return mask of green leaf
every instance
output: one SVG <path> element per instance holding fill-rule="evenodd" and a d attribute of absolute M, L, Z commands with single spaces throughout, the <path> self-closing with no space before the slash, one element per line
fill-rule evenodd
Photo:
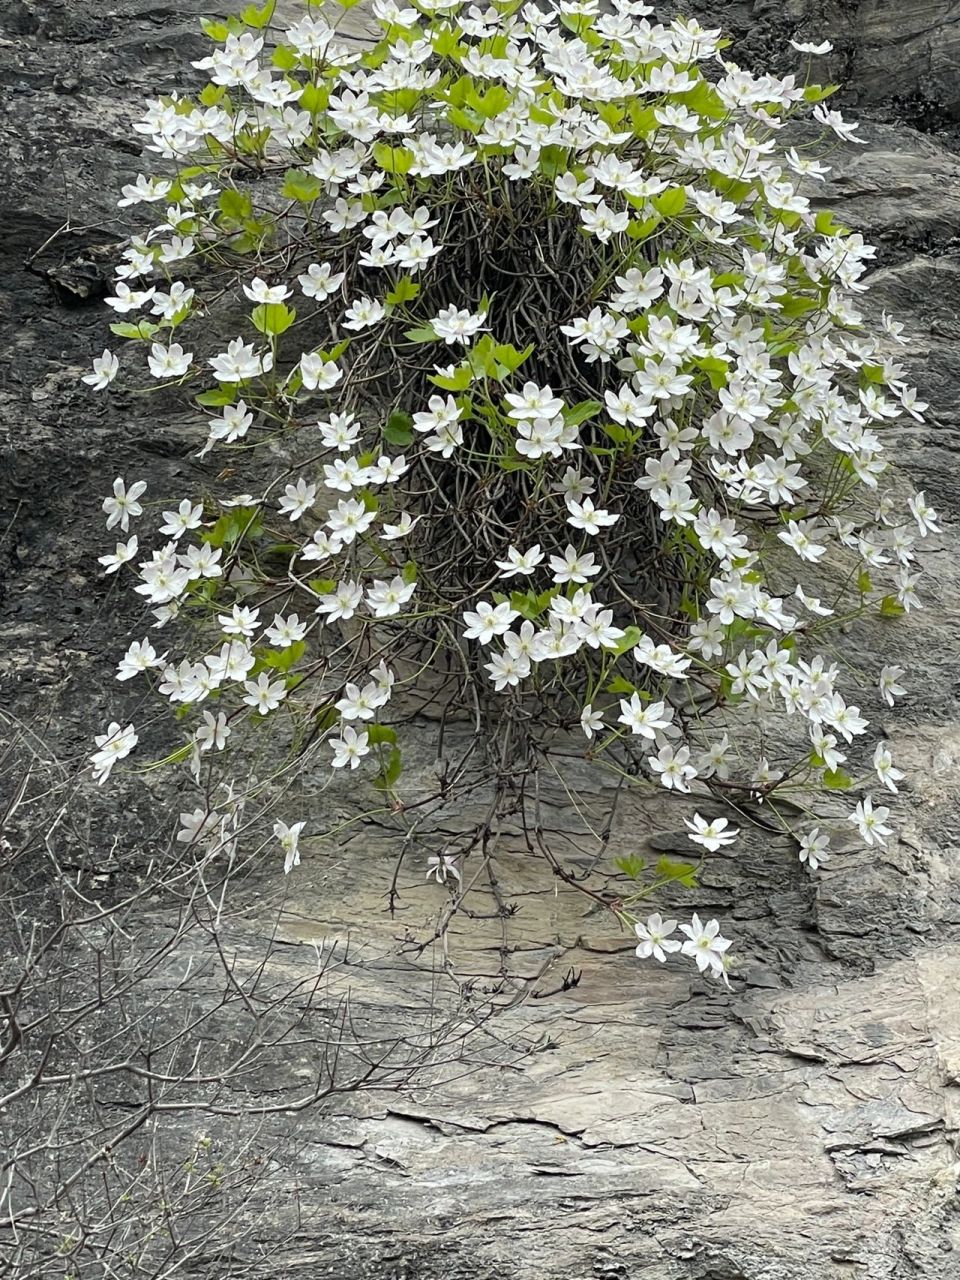
<path fill-rule="evenodd" d="M 225 384 L 219 387 L 199 394 L 195 397 L 197 403 L 206 407 L 222 407 L 234 403 L 237 393 L 237 384 Z"/>
<path fill-rule="evenodd" d="M 420 292 L 421 286 L 411 278 L 405 276 L 399 280 L 393 290 L 387 293 L 385 301 L 391 305 L 401 305 L 406 302 L 416 299 Z"/>
<path fill-rule="evenodd" d="M 657 880 L 677 882 L 688 888 L 697 888 L 697 869 L 695 865 L 689 862 L 672 860 L 666 857 L 660 857 L 656 864 L 655 873 Z"/>
<path fill-rule="evenodd" d="M 595 400 L 585 400 L 563 411 L 563 419 L 565 424 L 569 426 L 578 425 L 600 412 L 603 408 L 603 404 Z"/>
<path fill-rule="evenodd" d="M 202 540 L 208 543 L 215 548 L 230 546 L 244 536 L 257 537 L 263 528 L 258 507 L 237 507 L 223 513 L 212 528 L 202 533 Z"/>
<path fill-rule="evenodd" d="M 286 331 L 294 322 L 296 318 L 296 313 L 295 309 L 287 307 L 285 303 L 272 303 L 270 304 L 259 304 L 253 311 L 251 315 L 252 322 L 259 331 L 266 335 L 279 335 Z"/>
<path fill-rule="evenodd" d="M 873 586 L 871 577 L 868 571 L 864 569 L 859 572 L 857 580 L 857 588 L 861 595 L 865 595 L 871 591 Z"/>
<path fill-rule="evenodd" d="M 278 69 L 284 71 L 290 71 L 297 67 L 298 63 L 298 57 L 295 50 L 291 47 L 284 44 L 279 44 L 273 52 L 272 59 L 273 65 Z"/>
<path fill-rule="evenodd" d="M 682 211 L 686 204 L 687 198 L 685 189 L 681 187 L 669 187 L 651 200 L 653 205 L 663 217 L 675 217 Z"/>
<path fill-rule="evenodd" d="M 635 648 L 642 638 L 642 631 L 636 626 L 632 625 L 625 628 L 624 635 L 617 643 L 616 646 L 608 650 L 616 656 L 620 656 Z"/>
<path fill-rule="evenodd" d="M 442 389 L 454 392 L 466 390 L 474 380 L 474 373 L 469 364 L 463 364 L 455 369 L 454 374 L 450 377 L 440 374 L 428 375 L 428 381 Z"/>
<path fill-rule="evenodd" d="M 401 575 L 404 582 L 407 586 L 417 582 L 418 570 L 416 563 L 411 560 L 404 563 Z"/>
<path fill-rule="evenodd" d="M 310 203 L 316 200 L 323 192 L 323 187 L 319 180 L 312 175 L 300 170 L 291 168 L 286 171 L 281 193 L 284 198 L 294 200 L 301 203 Z"/>
<path fill-rule="evenodd" d="M 225 86 L 210 83 L 205 85 L 198 96 L 199 102 L 206 107 L 214 107 L 220 104 L 226 95 L 227 91 Z"/>
<path fill-rule="evenodd" d="M 816 214 L 815 221 L 815 229 L 819 235 L 830 237 L 845 233 L 846 229 L 837 223 L 832 212 L 828 210 L 822 210 Z"/>
<path fill-rule="evenodd" d="M 325 110 L 329 101 L 329 89 L 326 85 L 318 86 L 311 83 L 305 86 L 301 92 L 299 100 L 300 107 L 311 114 L 315 115 Z"/>
<path fill-rule="evenodd" d="M 497 344 L 494 348 L 494 355 L 497 362 L 508 372 L 515 372 L 529 357 L 535 349 L 534 343 L 529 345 L 522 351 L 518 351 L 512 344 Z"/>
<path fill-rule="evenodd" d="M 205 34 L 212 40 L 219 43 L 225 42 L 229 33 L 228 23 L 218 20 L 202 17 L 200 19 L 200 25 Z"/>
<path fill-rule="evenodd" d="M 282 673 L 288 673 L 291 669 L 303 656 L 306 650 L 306 641 L 300 640 L 285 648 L 275 649 L 258 649 L 254 651 L 256 656 L 265 666 Z"/>
<path fill-rule="evenodd" d="M 247 6 L 241 13 L 241 19 L 248 26 L 255 29 L 262 29 L 269 25 L 276 7 L 276 0 L 268 0 L 260 9 L 252 4 Z"/>
<path fill-rule="evenodd" d="M 605 691 L 617 695 L 623 694 L 629 696 L 637 691 L 634 685 L 621 676 L 618 675 L 613 677 L 605 687 Z"/>
<path fill-rule="evenodd" d="M 419 344 L 438 341 L 437 335 L 431 326 L 422 326 L 424 327 L 414 328 L 404 331 L 404 337 L 411 342 Z"/>
<path fill-rule="evenodd" d="M 642 221 L 632 218 L 627 227 L 627 233 L 628 237 L 641 241 L 647 239 L 660 224 L 663 219 L 658 215 Z"/>
<path fill-rule="evenodd" d="M 413 154 L 408 148 L 401 146 L 391 146 L 387 143 L 377 142 L 373 148 L 373 157 L 380 169 L 387 173 L 404 175 L 409 172 L 413 164 L 414 158 Z"/>
<path fill-rule="evenodd" d="M 906 613 L 906 609 L 895 596 L 888 595 L 883 598 L 879 608 L 879 612 L 882 617 L 895 618 L 902 616 Z"/>
<path fill-rule="evenodd" d="M 815 84 L 811 84 L 804 87 L 803 96 L 807 102 L 817 103 L 834 94 L 839 90 L 840 85 L 831 85 L 823 86 Z"/>
<path fill-rule="evenodd" d="M 448 26 L 432 34 L 432 42 L 435 53 L 439 58 L 451 57 L 461 49 L 454 28 Z"/>
<path fill-rule="evenodd" d="M 399 748 L 394 746 L 383 769 L 375 780 L 373 785 L 381 790 L 387 791 L 393 788 L 402 773 L 402 757 Z"/>
<path fill-rule="evenodd" d="M 137 324 L 126 322 L 116 322 L 109 324 L 110 331 L 117 336 L 134 340 L 150 340 L 158 331 L 160 326 L 144 319 Z"/>
<path fill-rule="evenodd" d="M 832 791 L 844 791 L 850 789 L 853 782 L 852 778 L 845 772 L 841 768 L 837 770 L 826 770 L 822 775 L 825 788 Z"/>
<path fill-rule="evenodd" d="M 405 447 L 412 443 L 415 436 L 412 417 L 406 412 L 395 410 L 389 416 L 381 431 L 383 438 L 389 443 L 399 447 Z"/>
<path fill-rule="evenodd" d="M 384 743 L 392 745 L 396 745 L 397 741 L 397 735 L 396 730 L 390 727 L 375 723 L 368 725 L 367 729 L 369 745 L 374 746 Z"/>
<path fill-rule="evenodd" d="M 238 223 L 242 223 L 252 215 L 252 202 L 249 196 L 243 194 L 231 188 L 222 190 L 218 198 L 218 206 L 225 217 Z"/>
<path fill-rule="evenodd" d="M 515 609 L 524 618 L 532 621 L 543 614 L 558 593 L 558 588 L 552 587 L 538 594 L 531 589 L 525 592 L 513 591 L 509 597 L 511 608 Z"/>
<path fill-rule="evenodd" d="M 636 881 L 642 880 L 646 867 L 646 860 L 636 855 L 618 857 L 614 859 L 614 866 L 630 879 Z"/>

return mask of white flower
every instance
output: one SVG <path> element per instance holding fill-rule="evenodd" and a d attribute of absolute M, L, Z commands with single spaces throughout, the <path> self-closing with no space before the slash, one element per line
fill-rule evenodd
<path fill-rule="evenodd" d="M 458 309 L 454 304 L 442 309 L 429 323 L 437 336 L 448 345 L 456 343 L 467 345 L 472 337 L 484 327 L 485 315 L 481 313 L 472 313 L 466 309 Z"/>
<path fill-rule="evenodd" d="M 125 681 L 154 667 L 164 663 L 166 655 L 159 659 L 149 639 L 141 641 L 135 641 L 131 643 L 119 664 L 116 679 L 120 681 Z"/>
<path fill-rule="evenodd" d="M 81 380 L 97 391 L 104 390 L 116 377 L 119 370 L 119 361 L 118 357 L 105 348 L 102 355 L 93 359 L 93 372 L 82 375 Z"/>
<path fill-rule="evenodd" d="M 568 498 L 566 503 L 569 514 L 567 522 L 570 526 L 583 531 L 590 535 L 600 534 L 601 529 L 612 526 L 620 518 L 618 514 L 595 508 L 592 500 L 589 497 L 580 502 Z"/>
<path fill-rule="evenodd" d="M 273 624 L 263 633 L 270 644 L 282 649 L 287 648 L 304 639 L 307 629 L 307 624 L 301 621 L 297 613 L 292 613 L 288 616 L 274 615 Z"/>
<path fill-rule="evenodd" d="M 681 949 L 683 955 L 693 958 L 700 973 L 708 969 L 719 976 L 724 977 L 724 954 L 732 943 L 721 936 L 719 923 L 715 919 L 703 924 L 697 914 L 693 914 L 690 925 L 680 924 L 680 930 L 688 936 Z"/>
<path fill-rule="evenodd" d="M 274 837 L 279 841 L 285 856 L 284 865 L 284 874 L 288 874 L 294 866 L 300 865 L 299 839 L 302 831 L 306 824 L 303 820 L 288 826 L 285 822 L 279 820 L 274 823 L 273 830 Z"/>
<path fill-rule="evenodd" d="M 387 541 L 398 540 L 407 536 L 422 517 L 412 518 L 408 512 L 404 511 L 396 524 L 384 523 L 382 527 L 381 537 Z"/>
<path fill-rule="evenodd" d="M 697 771 L 689 762 L 691 750 L 685 745 L 675 749 L 668 744 L 660 748 L 657 757 L 649 757 L 647 762 L 652 772 L 659 775 L 661 784 L 668 789 L 674 789 L 680 792 L 689 792 L 689 782 L 697 776 Z"/>
<path fill-rule="evenodd" d="M 907 690 L 899 684 L 899 680 L 904 674 L 904 668 L 895 665 L 883 666 L 879 679 L 879 688 L 884 700 L 889 706 L 893 707 L 895 698 L 906 694 Z"/>
<path fill-rule="evenodd" d="M 482 644 L 489 644 L 496 636 L 501 636 L 509 629 L 510 624 L 520 615 L 505 602 L 495 606 L 482 601 L 477 604 L 476 611 L 465 611 L 462 618 L 467 625 L 463 634 L 466 639 L 477 639 Z"/>
<path fill-rule="evenodd" d="M 314 483 L 308 483 L 300 476 L 295 485 L 289 483 L 285 488 L 284 495 L 278 504 L 280 513 L 287 515 L 290 521 L 297 521 L 312 506 L 316 499 L 317 487 Z"/>
<path fill-rule="evenodd" d="M 122 565 L 131 561 L 138 551 L 138 535 L 134 535 L 126 542 L 118 542 L 115 546 L 115 553 L 98 557 L 98 562 L 103 565 L 107 574 L 117 572 Z"/>
<path fill-rule="evenodd" d="M 714 852 L 733 843 L 739 835 L 739 829 L 733 828 L 728 829 L 728 818 L 718 817 L 709 822 L 698 813 L 690 820 L 685 818 L 684 822 L 692 833 L 687 837 L 690 841 L 703 847 L 709 852 Z"/>
<path fill-rule="evenodd" d="M 246 692 L 243 702 L 264 716 L 277 708 L 286 696 L 286 687 L 283 681 L 271 682 L 266 672 L 260 672 L 256 682 L 246 680 L 243 686 Z"/>
<path fill-rule="evenodd" d="M 885 806 L 874 807 L 870 796 L 858 803 L 853 814 L 848 815 L 848 820 L 856 826 L 865 844 L 869 846 L 877 845 L 884 848 L 886 842 L 886 837 L 892 834 L 892 829 L 885 824 L 891 810 Z"/>
<path fill-rule="evenodd" d="M 242 636 L 249 638 L 255 633 L 259 617 L 259 609 L 234 604 L 230 615 L 218 615 L 218 620 L 223 634 Z"/>
<path fill-rule="evenodd" d="M 342 371 L 335 361 L 326 360 L 317 352 L 303 353 L 299 364 L 301 380 L 304 388 L 309 391 L 320 390 L 329 390 L 339 382 L 342 377 Z"/>
<path fill-rule="evenodd" d="M 535 544 L 525 552 L 521 553 L 512 545 L 508 548 L 505 560 L 498 560 L 494 562 L 501 571 L 500 578 L 507 579 L 519 575 L 528 575 L 533 573 L 536 567 L 543 562 L 544 556 L 539 544 Z"/>
<path fill-rule="evenodd" d="M 386 316 L 386 310 L 382 302 L 374 299 L 367 295 L 353 301 L 345 311 L 345 318 L 342 323 L 342 327 L 349 330 L 358 331 L 376 324 Z"/>
<path fill-rule="evenodd" d="M 195 737 L 201 751 L 206 751 L 214 748 L 219 751 L 224 749 L 226 742 L 232 731 L 228 724 L 226 714 L 220 711 L 216 716 L 205 710 L 203 713 L 204 723 L 196 730 Z"/>
<path fill-rule="evenodd" d="M 261 277 L 255 277 L 249 285 L 243 284 L 242 289 L 247 298 L 258 304 L 273 305 L 281 303 L 287 298 L 291 296 L 291 290 L 283 285 L 269 286 Z"/>
<path fill-rule="evenodd" d="M 143 508 L 137 500 L 146 490 L 147 486 L 145 481 L 137 481 L 127 489 L 124 480 L 118 476 L 113 483 L 113 495 L 104 499 L 101 507 L 108 517 L 106 526 L 108 530 L 118 525 L 125 534 L 129 528 L 129 520 L 142 514 Z"/>
<path fill-rule="evenodd" d="M 218 381 L 226 383 L 237 383 L 255 378 L 273 368 L 273 353 L 267 352 L 262 355 L 255 353 L 252 343 L 245 344 L 240 336 L 229 342 L 226 350 L 207 361 Z"/>
<path fill-rule="evenodd" d="M 179 343 L 172 343 L 168 346 L 154 342 L 151 347 L 151 352 L 148 358 L 148 365 L 151 375 L 158 379 L 184 376 L 188 371 L 193 359 L 193 352 L 185 352 Z"/>
<path fill-rule="evenodd" d="M 543 418 L 551 419 L 561 414 L 564 406 L 562 399 L 554 395 L 549 385 L 541 388 L 531 381 L 524 383 L 521 393 L 507 393 L 505 397 L 508 407 L 508 415 L 516 420 Z"/>
<path fill-rule="evenodd" d="M 307 297 L 322 301 L 335 292 L 341 285 L 345 277 L 345 273 L 333 273 L 330 263 L 324 262 L 319 264 L 314 263 L 309 265 L 306 273 L 298 276 L 298 281 L 302 291 Z"/>
<path fill-rule="evenodd" d="M 920 491 L 908 500 L 908 506 L 916 522 L 922 538 L 930 532 L 941 532 L 936 522 L 939 518 L 936 510 L 927 504 L 924 491 Z"/>
<path fill-rule="evenodd" d="M 617 721 L 630 729 L 631 733 L 653 741 L 656 737 L 657 731 L 664 729 L 673 721 L 673 708 L 667 708 L 662 701 L 643 703 L 638 693 L 634 692 L 629 701 L 620 699 L 621 713 Z"/>
<path fill-rule="evenodd" d="M 819 827 L 814 827 L 800 838 L 799 845 L 799 859 L 811 872 L 815 872 L 819 866 L 827 863 L 830 859 L 831 855 L 829 851 L 829 836 L 825 833 L 821 833 Z"/>
<path fill-rule="evenodd" d="M 584 734 L 589 740 L 597 733 L 602 732 L 605 726 L 600 712 L 594 710 L 591 704 L 586 704 L 581 713 L 580 723 Z"/>
<path fill-rule="evenodd" d="M 121 729 L 119 722 L 111 722 L 103 734 L 94 736 L 97 750 L 91 757 L 94 776 L 100 785 L 107 780 L 115 763 L 129 755 L 140 740 L 131 723 Z"/>
<path fill-rule="evenodd" d="M 582 584 L 587 582 L 589 578 L 601 573 L 601 566 L 597 564 L 593 553 L 578 553 L 572 545 L 568 545 L 565 549 L 563 558 L 552 555 L 549 562 L 553 575 L 554 582 L 559 586 L 569 582 Z"/>
<path fill-rule="evenodd" d="M 344 725 L 341 731 L 341 737 L 330 739 L 330 744 L 334 751 L 334 757 L 331 763 L 333 768 L 342 768 L 348 765 L 352 769 L 356 769 L 359 765 L 361 758 L 369 753 L 368 739 L 369 735 L 366 731 L 359 732 L 350 725 Z"/>
<path fill-rule="evenodd" d="M 666 954 L 681 951 L 681 942 L 669 936 L 676 931 L 677 922 L 673 920 L 664 921 L 659 913 L 649 915 L 645 924 L 638 922 L 634 925 L 636 935 L 640 941 L 635 954 L 642 959 L 652 957 L 662 963 L 666 961 Z"/>
<path fill-rule="evenodd" d="M 458 882 L 462 882 L 462 876 L 454 856 L 445 854 L 427 856 L 428 869 L 426 873 L 426 878 L 435 878 L 438 883 L 445 883 L 449 875 L 455 878 Z"/>

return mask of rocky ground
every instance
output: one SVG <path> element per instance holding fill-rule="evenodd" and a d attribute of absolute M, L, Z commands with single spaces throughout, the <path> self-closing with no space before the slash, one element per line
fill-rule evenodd
<path fill-rule="evenodd" d="M 225 1254 L 192 1263 L 193 1275 L 319 1277 L 668 1280 L 936 1280 L 960 1270 L 957 1137 L 960 1070 L 960 722 L 957 718 L 960 566 L 960 156 L 960 11 L 946 0 L 722 0 L 698 10 L 742 36 L 742 57 L 786 67 L 785 35 L 835 39 L 832 72 L 863 119 L 868 147 L 839 149 L 827 198 L 842 218 L 881 246 L 871 304 L 894 311 L 916 337 L 910 368 L 932 410 L 928 424 L 897 427 L 897 460 L 945 517 L 923 595 L 928 607 L 884 634 L 863 630 L 850 644 L 895 646 L 910 674 L 910 697 L 888 725 L 896 759 L 911 779 L 896 812 L 900 839 L 885 855 L 843 854 L 812 881 L 789 850 L 757 838 L 737 861 L 718 859 L 680 903 L 728 919 L 744 964 L 732 994 L 691 982 L 685 971 L 638 966 L 628 944 L 571 892 L 544 893 L 512 834 L 504 831 L 496 882 L 475 885 L 473 918 L 457 917 L 444 945 L 419 949 L 448 902 L 443 887 L 423 883 L 422 867 L 401 868 L 399 912 L 389 915 L 384 896 L 398 854 L 396 833 L 370 824 L 338 844 L 312 847 L 287 892 L 270 965 L 292 983 L 316 964 L 314 943 L 336 956 L 330 992 L 348 993 L 367 1025 L 422 1024 L 440 1007 L 501 1009 L 464 1069 L 448 1069 L 428 1087 L 356 1095 L 300 1117 L 294 1142 L 256 1219 L 257 1261 Z M 48 751 L 69 768 L 117 703 L 112 663 L 126 645 L 129 608 L 95 570 L 105 543 L 98 503 L 115 474 L 146 477 L 154 494 L 186 492 L 203 482 L 195 424 L 174 400 L 91 396 L 75 379 L 105 343 L 107 311 L 98 300 L 111 246 L 127 233 L 114 205 L 120 184 L 149 169 L 130 127 L 144 96 L 182 87 L 205 44 L 195 25 L 205 0 L 112 0 L 0 0 L 0 139 L 6 159 L 0 202 L 0 706 L 41 733 Z M 104 798 L 87 799 L 104 869 L 120 876 L 139 859 L 169 797 L 160 787 L 118 814 Z M 255 953 L 269 916 L 271 867 L 239 885 L 233 937 L 239 952 Z M 676 817 L 640 803 L 619 809 L 613 851 L 661 843 Z M 548 799 L 548 830 L 568 840 L 581 820 L 560 791 Z M 582 787 L 604 811 L 602 783 L 585 776 Z M 423 734 L 421 775 L 431 770 L 431 738 Z"/>

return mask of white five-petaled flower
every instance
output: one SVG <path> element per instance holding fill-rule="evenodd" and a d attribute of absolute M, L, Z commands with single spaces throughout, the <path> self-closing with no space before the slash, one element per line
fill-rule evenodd
<path fill-rule="evenodd" d="M 116 543 L 114 553 L 98 557 L 98 562 L 104 566 L 106 574 L 111 574 L 118 571 L 122 565 L 130 562 L 138 552 L 138 535 L 133 535 L 128 541 Z"/>
<path fill-rule="evenodd" d="M 505 560 L 496 560 L 495 564 L 501 571 L 500 577 L 504 579 L 519 575 L 528 575 L 533 573 L 536 567 L 543 561 L 544 557 L 539 544 L 535 544 L 522 554 L 512 545 L 508 548 Z"/>
<path fill-rule="evenodd" d="M 456 343 L 467 345 L 475 334 L 484 327 L 485 317 L 484 313 L 472 313 L 466 309 L 459 309 L 453 304 L 443 309 L 429 322 L 435 334 L 448 345 Z"/>
<path fill-rule="evenodd" d="M 709 822 L 696 812 L 693 819 L 684 819 L 685 824 L 692 832 L 687 838 L 692 842 L 701 846 L 709 852 L 717 852 L 720 848 L 733 844 L 739 835 L 739 828 L 729 828 L 728 818 L 718 817 Z"/>
<path fill-rule="evenodd" d="M 105 348 L 101 356 L 93 358 L 93 372 L 82 375 L 81 380 L 97 391 L 104 390 L 116 377 L 119 370 L 119 361 L 118 357 Z"/>
<path fill-rule="evenodd" d="M 509 628 L 511 624 L 519 615 L 507 602 L 494 606 L 487 602 L 482 601 L 477 604 L 476 611 L 465 611 L 462 617 L 467 625 L 463 634 L 465 638 L 478 640 L 482 644 L 489 644 L 495 637 L 503 635 Z"/>
<path fill-rule="evenodd" d="M 426 879 L 435 878 L 438 883 L 446 883 L 449 876 L 462 883 L 462 877 L 454 855 L 440 854 L 438 855 L 429 855 L 427 860 L 428 868 L 426 875 Z"/>
<path fill-rule="evenodd" d="M 261 672 L 256 681 L 245 681 L 243 686 L 246 692 L 243 702 L 257 711 L 262 717 L 279 707 L 286 695 L 286 687 L 284 682 L 279 680 L 271 682 L 266 672 Z"/>
<path fill-rule="evenodd" d="M 891 810 L 885 806 L 873 806 L 872 798 L 868 796 L 858 803 L 853 813 L 848 816 L 848 820 L 856 826 L 865 845 L 885 847 L 886 837 L 892 834 L 892 829 L 885 824 Z"/>
<path fill-rule="evenodd" d="M 147 486 L 145 481 L 138 481 L 127 488 L 122 477 L 117 477 L 113 484 L 113 494 L 103 500 L 102 509 L 108 517 L 106 526 L 108 530 L 118 525 L 124 533 L 128 532 L 130 519 L 142 515 L 143 509 L 138 500 L 146 490 Z"/>
<path fill-rule="evenodd" d="M 208 751 L 212 749 L 223 750 L 232 731 L 228 724 L 226 714 L 221 711 L 215 715 L 209 711 L 203 710 L 204 723 L 196 730 L 195 737 L 201 751 Z"/>
<path fill-rule="evenodd" d="M 573 527 L 591 535 L 599 534 L 603 528 L 610 527 L 620 518 L 618 514 L 596 508 L 591 498 L 587 497 L 581 502 L 568 498 L 566 503 L 569 514 L 567 523 Z"/>
<path fill-rule="evenodd" d="M 303 820 L 290 825 L 278 819 L 273 825 L 273 835 L 280 842 L 281 848 L 284 853 L 284 873 L 288 874 L 294 866 L 300 865 L 299 838 L 306 824 Z"/>
<path fill-rule="evenodd" d="M 618 718 L 618 722 L 624 724 L 632 734 L 641 736 L 651 741 L 655 739 L 658 731 L 667 727 L 673 719 L 673 709 L 667 707 L 663 701 L 657 701 L 644 703 L 635 691 L 629 700 L 620 699 L 621 713 Z"/>
<path fill-rule="evenodd" d="M 642 959 L 652 957 L 661 963 L 665 962 L 667 953 L 681 951 L 681 942 L 670 937 L 676 931 L 677 922 L 673 920 L 664 921 L 659 913 L 654 913 L 649 916 L 644 924 L 638 922 L 633 925 L 640 944 L 636 947 L 636 955 Z"/>
<path fill-rule="evenodd" d="M 361 758 L 369 753 L 370 749 L 368 742 L 369 736 L 366 731 L 358 731 L 348 724 L 341 727 L 341 737 L 329 739 L 334 752 L 334 757 L 331 763 L 333 768 L 342 768 L 348 766 L 352 769 L 359 767 Z"/>
<path fill-rule="evenodd" d="M 244 283 L 242 287 L 246 297 L 257 304 L 274 305 L 281 303 L 287 298 L 291 296 L 291 290 L 283 285 L 270 286 L 261 277 L 255 277 L 249 284 Z"/>
<path fill-rule="evenodd" d="M 130 754 L 139 741 L 138 736 L 131 723 L 122 729 L 118 722 L 111 722 L 103 734 L 94 736 L 97 750 L 91 757 L 93 772 L 97 782 L 101 784 L 107 780 L 113 767 L 117 762 Z"/>
<path fill-rule="evenodd" d="M 731 944 L 729 940 L 721 936 L 719 922 L 714 919 L 704 924 L 694 912 L 689 925 L 680 924 L 680 930 L 688 937 L 680 949 L 683 955 L 693 958 L 700 973 L 708 969 L 726 981 L 724 955 Z"/>
<path fill-rule="evenodd" d="M 811 872 L 815 872 L 820 866 L 826 864 L 830 859 L 831 855 L 829 851 L 829 836 L 815 826 L 803 835 L 799 841 L 799 859 Z"/>
<path fill-rule="evenodd" d="M 895 698 L 906 694 L 907 690 L 899 684 L 899 680 L 905 673 L 903 668 L 895 665 L 889 665 L 882 668 L 879 680 L 879 688 L 884 700 L 889 706 L 893 707 Z"/>

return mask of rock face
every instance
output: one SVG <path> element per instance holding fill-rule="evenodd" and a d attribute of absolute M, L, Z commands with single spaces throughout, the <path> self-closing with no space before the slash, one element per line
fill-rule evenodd
<path fill-rule="evenodd" d="M 238 954 L 256 957 L 262 936 L 276 927 L 270 972 L 297 983 L 316 969 L 316 944 L 329 956 L 328 999 L 349 996 L 354 1015 L 373 1037 L 447 1017 L 481 1025 L 476 1038 L 413 1085 L 341 1098 L 292 1120 L 276 1117 L 257 1139 L 265 1151 L 286 1134 L 260 1200 L 247 1207 L 257 1243 L 238 1258 L 225 1242 L 192 1262 L 195 1275 L 405 1280 L 587 1280 L 938 1280 L 958 1272 L 957 1144 L 960 1063 L 960 722 L 957 717 L 960 497 L 954 431 L 960 448 L 960 165 L 953 131 L 960 114 L 960 22 L 947 0 L 733 0 L 697 8 L 743 37 L 733 56 L 780 68 L 796 64 L 784 35 L 836 41 L 832 71 L 863 118 L 867 147 L 838 149 L 826 201 L 881 247 L 869 305 L 894 311 L 914 336 L 909 368 L 931 410 L 929 423 L 896 428 L 896 458 L 946 518 L 929 565 L 926 610 L 897 624 L 898 659 L 910 670 L 910 697 L 888 726 L 895 756 L 910 780 L 896 810 L 900 841 L 885 854 L 843 853 L 813 881 L 788 849 L 759 836 L 736 861 L 718 858 L 676 904 L 729 919 L 743 964 L 734 993 L 705 988 L 680 969 L 640 967 L 629 944 L 571 888 L 543 893 L 543 863 L 530 864 L 518 834 L 504 829 L 495 860 L 471 886 L 471 912 L 444 926 L 447 891 L 423 880 L 421 863 L 400 866 L 395 914 L 385 904 L 400 849 L 395 829 L 370 823 L 334 845 L 311 846 L 274 914 L 275 865 L 247 875 L 236 887 L 230 936 Z M 114 203 L 121 183 L 150 168 L 129 127 L 143 97 L 180 86 L 204 48 L 195 26 L 206 0 L 116 0 L 108 9 L 71 0 L 0 1 L 0 133 L 6 164 L 0 196 L 0 318 L 6 362 L 0 385 L 0 678 L 5 708 L 40 728 L 48 752 L 71 764 L 118 705 L 112 663 L 125 646 L 130 608 L 93 569 L 104 544 L 99 503 L 115 473 L 142 476 L 162 495 L 203 485 L 194 427 L 174 399 L 91 398 L 75 377 L 105 342 L 107 316 L 96 301 L 112 245 L 126 233 Z M 133 797 L 122 815 L 101 797 L 89 800 L 95 851 L 120 884 L 142 862 L 156 819 L 152 796 Z M 618 809 L 609 852 L 641 852 L 677 818 L 638 801 Z M 544 799 L 546 836 L 558 846 L 574 841 L 584 819 L 561 789 Z M 852 654 L 892 643 L 890 630 L 851 635 Z M 425 780 L 434 768 L 433 730 L 424 727 L 417 772 Z M 584 777 L 583 790 L 605 811 L 604 782 Z M 145 941 L 166 927 L 162 910 L 143 923 Z M 323 804 L 349 814 L 349 794 L 328 794 Z M 275 1082 L 259 1077 L 248 1088 L 268 1099 Z M 285 1065 L 309 1075 L 309 1051 Z"/>

